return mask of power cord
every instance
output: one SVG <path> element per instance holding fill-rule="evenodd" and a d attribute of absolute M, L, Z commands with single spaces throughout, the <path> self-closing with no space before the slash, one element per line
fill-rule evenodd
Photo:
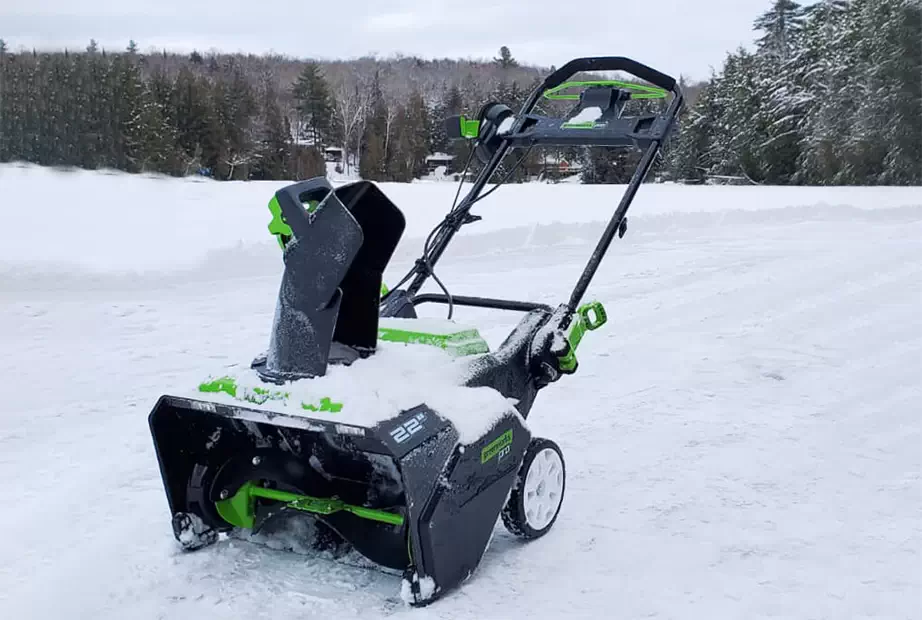
<path fill-rule="evenodd" d="M 449 290 L 435 273 L 431 260 L 432 245 L 437 235 L 449 225 L 459 227 L 467 223 L 468 214 L 465 214 L 465 220 L 458 221 L 459 214 L 456 210 L 464 180 L 473 158 L 475 152 L 476 144 L 471 147 L 470 153 L 464 166 L 452 206 L 445 218 L 431 230 L 424 243 L 423 256 L 416 261 L 413 267 L 391 290 L 396 290 L 410 279 L 422 267 L 429 276 L 431 276 L 446 296 L 449 306 L 447 319 L 451 320 L 453 316 L 454 306 L 453 298 Z M 477 197 L 467 205 L 468 209 L 494 192 L 507 182 L 528 156 L 533 147 L 529 146 L 521 157 L 491 189 Z"/>

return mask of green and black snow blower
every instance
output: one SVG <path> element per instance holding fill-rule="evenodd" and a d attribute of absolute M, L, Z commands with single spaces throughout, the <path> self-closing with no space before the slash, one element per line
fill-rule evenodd
<path fill-rule="evenodd" d="M 268 348 L 237 374 L 210 377 L 189 395 L 162 395 L 148 417 L 176 538 L 186 551 L 206 547 L 228 533 L 270 531 L 275 518 L 296 516 L 310 522 L 308 548 L 356 551 L 370 561 L 403 575 L 401 594 L 410 605 L 427 604 L 467 579 L 480 563 L 499 519 L 513 534 L 530 540 L 544 535 L 556 521 L 565 489 L 563 453 L 552 440 L 533 437 L 525 421 L 540 389 L 577 370 L 576 348 L 584 334 L 606 323 L 604 307 L 581 301 L 612 240 L 625 234 L 628 208 L 674 124 L 684 98 L 674 79 L 626 57 L 577 58 L 548 76 L 529 97 L 518 114 L 499 102 L 483 106 L 477 118 L 452 117 L 446 125 L 452 138 L 471 140 L 471 155 L 484 164 L 467 195 L 453 207 L 425 242 L 423 253 L 400 283 L 388 291 L 382 277 L 406 225 L 402 213 L 375 184 L 361 180 L 334 188 L 324 177 L 282 187 L 272 198 L 270 229 L 282 248 L 284 266 Z M 637 148 L 643 153 L 624 194 L 566 303 L 553 307 L 539 303 L 450 294 L 434 274 L 433 268 L 460 227 L 480 219 L 470 209 L 509 178 L 508 172 L 490 191 L 482 192 L 511 149 L 550 145 Z M 456 324 L 451 315 L 459 305 L 524 313 L 523 318 L 493 352 L 476 329 Z M 540 99 L 574 101 L 571 111 L 556 118 L 532 113 Z M 635 99 L 666 99 L 659 113 L 624 114 L 625 103 Z M 647 83 L 609 79 L 569 81 L 580 73 L 624 71 Z M 448 304 L 448 320 L 419 318 L 415 309 L 423 303 Z M 429 276 L 440 285 L 442 293 L 420 293 Z"/>

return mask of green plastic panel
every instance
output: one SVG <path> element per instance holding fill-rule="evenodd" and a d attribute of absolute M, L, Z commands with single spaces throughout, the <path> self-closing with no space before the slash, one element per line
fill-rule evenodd
<path fill-rule="evenodd" d="M 200 384 L 198 390 L 203 393 L 225 393 L 238 400 L 262 405 L 270 400 L 287 402 L 291 393 L 281 390 L 258 387 L 248 388 L 238 386 L 235 378 L 227 376 L 211 379 Z M 328 397 L 323 397 L 318 403 L 309 403 L 301 402 L 302 409 L 315 412 L 325 412 L 336 413 L 342 410 L 343 405 L 334 401 Z"/>
<path fill-rule="evenodd" d="M 463 327 L 449 322 L 440 323 L 427 319 L 401 319 L 381 318 L 379 324 L 378 339 L 382 341 L 409 344 L 419 344 L 438 347 L 455 356 L 464 356 L 481 354 L 489 352 L 489 347 L 476 328 Z"/>

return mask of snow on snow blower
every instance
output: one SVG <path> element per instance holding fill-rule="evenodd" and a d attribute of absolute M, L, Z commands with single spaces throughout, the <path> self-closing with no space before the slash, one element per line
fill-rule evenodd
<path fill-rule="evenodd" d="M 538 539 L 554 525 L 565 491 L 565 467 L 561 449 L 551 440 L 532 436 L 525 422 L 540 389 L 577 370 L 576 348 L 585 333 L 601 327 L 607 320 L 601 303 L 581 301 L 612 240 L 626 232 L 626 212 L 682 107 L 683 96 L 674 79 L 625 57 L 576 58 L 547 77 L 516 114 L 499 102 L 483 106 L 477 119 L 450 118 L 446 124 L 452 138 L 472 140 L 472 154 L 484 164 L 466 197 L 455 205 L 427 239 L 423 253 L 403 280 L 389 291 L 382 277 L 406 225 L 402 213 L 376 185 L 362 180 L 335 188 L 322 177 L 281 188 L 270 201 L 270 229 L 282 249 L 284 266 L 268 348 L 237 374 L 209 377 L 191 394 L 161 396 L 148 418 L 176 536 L 183 549 L 196 550 L 216 542 L 225 532 L 263 532 L 277 517 L 294 515 L 311 522 L 304 544 L 309 548 L 356 551 L 372 562 L 402 574 L 401 596 L 412 606 L 430 603 L 468 578 L 478 566 L 500 518 L 513 535 Z M 450 294 L 432 270 L 459 228 L 478 219 L 470 209 L 487 194 L 482 191 L 510 149 L 545 145 L 631 147 L 644 151 L 636 171 L 567 302 L 554 307 L 536 303 Z M 451 319 L 458 305 L 525 313 L 508 337 L 493 352 L 477 331 Z M 671 98 L 660 113 L 624 115 L 625 102 L 633 98 Z M 567 81 L 581 72 L 621 70 L 653 85 L 615 80 Z M 532 113 L 541 99 L 576 101 L 571 111 L 559 118 Z M 423 303 L 448 304 L 448 320 L 419 318 L 415 309 Z M 440 285 L 442 293 L 419 293 L 429 276 Z"/>

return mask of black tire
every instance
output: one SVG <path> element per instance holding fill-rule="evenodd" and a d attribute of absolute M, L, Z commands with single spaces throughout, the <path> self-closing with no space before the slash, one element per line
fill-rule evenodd
<path fill-rule="evenodd" d="M 504 525 L 511 533 L 519 537 L 530 540 L 541 537 L 551 529 L 556 521 L 562 504 L 566 486 L 566 469 L 562 451 L 556 443 L 548 439 L 535 438 L 530 442 L 509 498 L 501 514 Z M 527 490 L 528 477 L 534 466 L 534 475 L 548 475 L 544 485 L 532 490 Z M 533 503 L 537 496 L 539 504 Z M 549 468 L 545 473 L 544 466 Z M 548 493 L 542 497 L 542 493 Z"/>
<path fill-rule="evenodd" d="M 186 487 L 186 510 L 178 512 L 172 516 L 172 528 L 176 539 L 185 551 L 195 551 L 217 542 L 220 531 L 227 531 L 231 528 L 220 517 L 208 496 L 213 479 L 213 471 L 203 464 L 195 464 Z"/>
<path fill-rule="evenodd" d="M 201 518 L 205 525 L 218 531 L 231 531 L 231 526 L 221 518 L 210 496 L 217 468 L 211 467 L 197 463 L 194 467 L 187 483 L 186 494 L 186 506 L 189 513 L 197 515 Z"/>

